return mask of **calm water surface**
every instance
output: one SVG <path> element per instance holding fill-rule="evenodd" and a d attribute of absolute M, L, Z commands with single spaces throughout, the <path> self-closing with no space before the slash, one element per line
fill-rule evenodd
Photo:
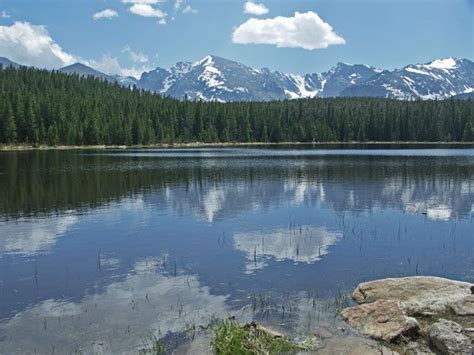
<path fill-rule="evenodd" d="M 242 319 L 258 318 L 275 324 L 294 334 L 304 334 L 334 318 L 335 311 L 349 302 L 345 295 L 360 282 L 377 278 L 413 275 L 435 275 L 474 282 L 474 146 L 441 147 L 407 146 L 402 149 L 382 149 L 376 146 L 351 146 L 344 149 L 290 147 L 272 148 L 22 152 L 0 153 L 0 354 L 33 352 L 45 353 L 138 351 L 153 335 L 170 349 L 179 348 L 184 339 L 191 339 L 215 319 L 237 314 Z"/>

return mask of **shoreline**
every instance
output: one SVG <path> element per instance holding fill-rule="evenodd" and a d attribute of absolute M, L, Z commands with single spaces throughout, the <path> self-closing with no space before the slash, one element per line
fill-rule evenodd
<path fill-rule="evenodd" d="M 248 142 L 244 143 L 240 142 L 230 142 L 208 143 L 200 142 L 180 143 L 168 144 L 168 143 L 148 145 L 133 145 L 129 146 L 123 145 L 64 145 L 50 146 L 44 145 L 36 146 L 19 144 L 17 145 L 0 145 L 0 151 L 6 152 L 10 151 L 57 150 L 100 150 L 133 149 L 169 149 L 192 148 L 216 148 L 221 147 L 229 148 L 233 147 L 286 146 L 290 145 L 299 146 L 323 146 L 327 145 L 332 146 L 343 145 L 341 146 L 360 145 L 402 145 L 400 146 L 417 145 L 423 146 L 432 145 L 444 145 L 465 146 L 474 145 L 474 142 L 426 142 L 422 141 L 406 142 L 376 142 L 359 142 L 355 141 L 353 142 L 277 142 Z"/>

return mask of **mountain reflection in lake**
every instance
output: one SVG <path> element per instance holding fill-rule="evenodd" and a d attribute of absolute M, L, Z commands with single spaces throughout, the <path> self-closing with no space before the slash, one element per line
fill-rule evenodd
<path fill-rule="evenodd" d="M 348 292 L 360 281 L 383 277 L 422 274 L 474 281 L 474 148 L 464 146 L 457 149 L 355 149 L 303 149 L 292 147 L 276 149 L 222 149 L 28 152 L 0 153 L 0 353 L 95 351 L 109 353 L 138 350 L 149 337 L 169 339 L 176 334 L 204 328 L 215 318 L 223 318 L 245 307 L 247 317 L 282 317 L 281 306 L 286 325 L 291 332 L 312 329 L 322 320 L 314 301 L 332 300 L 342 292 Z M 275 305 L 262 312 L 258 306 Z"/>

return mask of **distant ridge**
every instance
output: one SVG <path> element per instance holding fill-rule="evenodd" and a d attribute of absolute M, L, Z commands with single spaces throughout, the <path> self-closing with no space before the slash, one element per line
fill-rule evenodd
<path fill-rule="evenodd" d="M 60 72 L 67 74 L 76 74 L 82 76 L 90 76 L 110 81 L 117 81 L 114 77 L 103 73 L 81 63 L 76 63 L 69 66 L 64 67 L 58 70 Z"/>
<path fill-rule="evenodd" d="M 448 58 L 438 59 L 422 64 L 412 64 L 400 69 L 385 70 L 361 64 L 338 63 L 327 72 L 302 75 L 282 73 L 265 68 L 255 69 L 238 62 L 213 55 L 209 55 L 194 63 L 180 62 L 168 69 L 157 68 L 148 72 L 144 72 L 139 79 L 106 74 L 84 64 L 78 63 L 59 69 L 59 72 L 84 76 L 90 76 L 127 86 L 135 86 L 142 89 L 181 99 L 228 102 L 237 101 L 264 101 L 321 97 L 382 97 L 403 100 L 413 100 L 444 99 L 452 97 L 469 98 L 474 89 L 474 63 L 467 59 Z M 17 67 L 20 65 L 5 58 L 0 58 L 0 65 Z"/>
<path fill-rule="evenodd" d="M 11 67 L 16 68 L 20 67 L 21 65 L 12 61 L 7 58 L 3 57 L 0 57 L 0 67 L 3 68 Z"/>

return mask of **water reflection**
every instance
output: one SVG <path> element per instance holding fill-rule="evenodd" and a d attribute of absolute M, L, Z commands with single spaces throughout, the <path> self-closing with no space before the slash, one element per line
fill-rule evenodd
<path fill-rule="evenodd" d="M 103 292 L 86 295 L 78 302 L 63 300 L 47 299 L 18 313 L 14 317 L 0 325 L 0 349 L 5 353 L 25 353 L 29 352 L 44 353 L 120 353 L 127 349 L 137 351 L 144 346 L 148 338 L 152 335 L 159 339 L 170 333 L 178 332 L 191 327 L 207 326 L 213 317 L 221 318 L 227 315 L 226 296 L 217 296 L 210 293 L 209 288 L 201 285 L 198 278 L 193 275 L 167 275 L 160 272 L 160 260 L 150 257 L 136 262 L 133 269 L 123 281 L 110 283 Z"/>
<path fill-rule="evenodd" d="M 0 222 L 0 254 L 20 254 L 26 256 L 30 256 L 49 250 L 56 242 L 56 240 L 62 236 L 78 222 L 78 217 L 71 214 L 67 214 L 60 216 L 53 216 L 41 219 L 32 219 L 24 218 L 7 222 Z"/>
<path fill-rule="evenodd" d="M 223 317 L 249 303 L 252 298 L 270 293 L 280 300 L 291 291 L 296 295 L 292 302 L 294 329 L 313 329 L 318 326 L 320 312 L 307 292 L 331 299 L 341 290 L 348 290 L 359 282 L 374 278 L 426 274 L 471 280 L 474 273 L 474 241 L 472 237 L 474 202 L 474 148 L 466 154 L 418 154 L 397 153 L 363 155 L 324 155 L 292 150 L 257 151 L 225 150 L 106 153 L 56 152 L 0 153 L 0 353 L 94 351 L 109 353 L 137 349 L 142 339 L 151 333 L 158 337 L 181 331 L 190 325 L 204 325 L 214 316 Z"/>
<path fill-rule="evenodd" d="M 246 272 L 251 273 L 268 265 L 265 260 L 271 258 L 276 261 L 284 261 L 288 260 L 297 263 L 304 263 L 311 264 L 321 259 L 324 255 L 328 254 L 330 246 L 335 244 L 342 235 L 340 232 L 331 232 L 323 227 L 317 227 L 303 225 L 282 229 L 277 229 L 270 232 L 259 231 L 255 232 L 239 233 L 234 234 L 234 249 L 244 252 L 248 261 L 246 264 Z"/>
<path fill-rule="evenodd" d="M 338 211 L 358 211 L 376 208 L 396 207 L 409 212 L 423 213 L 440 205 L 448 205 L 454 218 L 470 215 L 474 191 L 474 159 L 471 155 L 459 156 L 458 149 L 445 152 L 455 152 L 453 156 L 339 156 L 297 155 L 290 157 L 282 151 L 274 151 L 270 159 L 266 154 L 240 157 L 233 157 L 231 149 L 226 158 L 202 158 L 199 153 L 185 153 L 183 157 L 172 158 L 165 154 L 156 157 L 152 154 L 85 154 L 72 152 L 1 153 L 0 161 L 0 215 L 9 218 L 23 216 L 48 214 L 70 210 L 86 210 L 119 201 L 126 197 L 144 193 L 147 200 L 165 207 L 169 207 L 180 213 L 192 210 L 209 222 L 221 217 L 252 209 L 264 209 L 283 204 L 304 202 L 311 203 L 325 202 Z"/>

